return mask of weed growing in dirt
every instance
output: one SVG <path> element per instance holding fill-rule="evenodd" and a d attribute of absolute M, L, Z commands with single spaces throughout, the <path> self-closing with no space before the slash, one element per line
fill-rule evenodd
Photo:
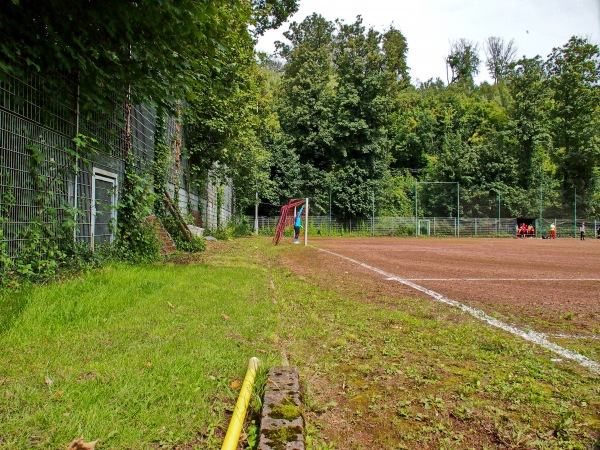
<path fill-rule="evenodd" d="M 597 376 L 575 365 L 552 362 L 553 355 L 534 345 L 478 322 L 459 310 L 425 299 L 394 296 L 389 290 L 379 294 L 383 280 L 361 275 L 361 271 L 310 248 L 279 247 L 266 250 L 271 257 L 290 269 L 288 277 L 299 277 L 307 282 L 303 289 L 279 293 L 281 311 L 289 326 L 280 329 L 280 340 L 285 343 L 291 363 L 298 366 L 306 385 L 307 406 L 305 414 L 309 424 L 309 440 L 313 449 L 325 445 L 341 449 L 441 448 L 451 449 L 482 448 L 495 449 L 518 448 L 591 449 L 600 432 Z"/>

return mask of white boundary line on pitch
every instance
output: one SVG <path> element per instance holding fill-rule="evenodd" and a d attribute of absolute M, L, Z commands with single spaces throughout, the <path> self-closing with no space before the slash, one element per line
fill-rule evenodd
<path fill-rule="evenodd" d="M 552 281 L 550 282 L 559 281 L 585 281 L 600 282 L 600 278 L 403 278 L 404 280 L 413 281 L 529 281 Z"/>
<path fill-rule="evenodd" d="M 556 338 L 573 339 L 594 340 L 600 340 L 600 336 L 588 335 L 576 335 L 562 334 L 558 333 L 560 334 L 552 334 L 551 336 Z"/>
<path fill-rule="evenodd" d="M 600 374 L 600 363 L 597 362 L 578 353 L 562 347 L 548 340 L 546 334 L 533 331 L 525 331 L 496 319 L 477 309 L 447 298 L 443 295 L 412 282 L 406 279 L 400 278 L 392 274 L 354 259 L 325 249 L 317 248 L 318 251 L 324 252 L 338 257 L 380 274 L 390 281 L 396 281 L 424 293 L 438 301 L 445 304 L 456 307 L 489 324 L 520 337 L 528 341 L 533 342 L 555 353 L 564 358 L 576 361 L 581 365 L 589 369 L 596 374 Z"/>

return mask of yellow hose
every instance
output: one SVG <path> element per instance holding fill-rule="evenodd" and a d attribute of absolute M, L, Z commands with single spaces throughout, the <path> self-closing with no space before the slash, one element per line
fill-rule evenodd
<path fill-rule="evenodd" d="M 238 399 L 224 440 L 222 445 L 221 450 L 236 450 L 242 429 L 247 409 L 251 396 L 256 373 L 259 363 L 258 358 L 252 357 L 249 362 L 246 375 L 244 379 Z"/>

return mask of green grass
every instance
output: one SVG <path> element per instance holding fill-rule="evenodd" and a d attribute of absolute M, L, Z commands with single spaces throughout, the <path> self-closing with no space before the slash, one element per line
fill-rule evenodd
<path fill-rule="evenodd" d="M 200 448 L 219 448 L 219 430 L 227 427 L 225 413 L 235 401 L 237 392 L 229 387 L 232 380 L 242 380 L 249 357 L 269 350 L 268 337 L 276 327 L 273 302 L 269 296 L 264 268 L 234 264 L 230 266 L 193 265 L 189 266 L 162 265 L 147 267 L 116 266 L 49 287 L 38 287 L 0 298 L 0 310 L 10 310 L 16 317 L 4 322 L 0 338 L 0 417 L 0 448 L 65 448 L 71 440 L 83 434 L 87 440 L 101 439 L 103 448 L 147 448 L 152 445 L 198 441 Z"/>
<path fill-rule="evenodd" d="M 223 243 L 191 265 L 161 264 L 150 266 L 116 265 L 50 286 L 38 286 L 0 296 L 0 449 L 45 448 L 65 448 L 71 440 L 83 435 L 86 441 L 100 439 L 97 448 L 124 449 L 166 448 L 219 449 L 239 388 L 231 388 L 231 381 L 242 381 L 250 356 L 258 356 L 264 364 L 258 380 L 264 380 L 264 368 L 282 363 L 282 353 L 298 368 L 305 391 L 303 410 L 307 423 L 309 449 L 489 448 L 592 449 L 599 432 L 600 385 L 597 378 L 575 364 L 551 362 L 554 355 L 510 335 L 490 328 L 457 310 L 432 301 L 409 298 L 389 298 L 369 293 L 368 288 L 344 289 L 328 271 L 306 269 L 302 277 L 289 270 L 299 256 L 305 263 L 316 256 L 313 249 L 289 245 L 272 246 L 270 239 L 252 238 Z M 256 428 L 251 426 L 247 432 L 255 442 Z"/>

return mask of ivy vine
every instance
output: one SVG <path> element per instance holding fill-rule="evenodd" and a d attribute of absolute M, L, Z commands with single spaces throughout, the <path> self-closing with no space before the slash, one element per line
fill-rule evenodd
<path fill-rule="evenodd" d="M 79 134 L 74 140 L 74 148 L 64 148 L 60 150 L 72 159 L 73 164 L 61 165 L 53 158 L 46 154 L 43 141 L 33 142 L 30 138 L 24 149 L 28 155 L 29 179 L 27 187 L 33 195 L 21 199 L 35 209 L 35 214 L 28 219 L 28 226 L 15 236 L 6 236 L 4 230 L 0 229 L 0 287 L 16 287 L 24 281 L 40 281 L 58 275 L 59 269 L 67 267 L 74 269 L 95 265 L 97 259 L 80 244 L 74 241 L 74 231 L 77 224 L 75 215 L 83 213 L 68 201 L 67 177 L 73 174 L 78 160 L 89 165 L 89 160 L 82 157 L 83 151 L 92 152 L 90 144 L 93 140 Z M 15 217 L 17 204 L 16 187 L 9 182 L 1 197 L 0 225 L 9 222 L 11 217 Z"/>
<path fill-rule="evenodd" d="M 134 262 L 150 262 L 159 258 L 161 245 L 155 231 L 146 218 L 151 215 L 158 195 L 152 192 L 151 182 L 136 174 L 135 170 L 133 153 L 129 152 L 126 158 L 123 185 L 118 207 L 118 232 L 119 238 L 117 245 L 118 255 L 122 259 Z"/>
<path fill-rule="evenodd" d="M 166 213 L 163 198 L 163 194 L 167 188 L 168 173 L 171 163 L 171 156 L 170 147 L 166 140 L 166 115 L 164 110 L 159 107 L 157 113 L 155 136 L 154 158 L 153 169 L 153 176 L 154 190 L 157 194 L 154 200 L 154 212 L 159 218 L 164 218 Z"/>

